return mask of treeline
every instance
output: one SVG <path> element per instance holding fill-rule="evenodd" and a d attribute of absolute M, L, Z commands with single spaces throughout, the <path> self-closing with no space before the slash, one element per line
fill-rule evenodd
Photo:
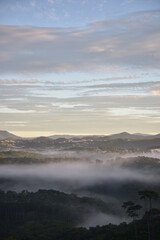
<path fill-rule="evenodd" d="M 99 211 L 107 212 L 112 211 L 110 206 L 106 205 L 103 201 L 96 199 L 85 197 L 80 198 L 73 194 L 67 194 L 53 190 L 40 190 L 34 193 L 33 192 L 23 191 L 20 194 L 12 191 L 5 192 L 0 190 L 0 239 L 3 240 L 77 240 L 160 240 L 160 211 L 154 207 L 155 200 L 159 200 L 158 194 L 150 190 L 139 191 L 139 196 L 142 201 L 142 205 L 129 201 L 122 203 L 127 215 L 133 219 L 130 223 L 122 223 L 118 226 L 111 224 L 103 226 L 92 227 L 88 229 L 84 228 L 77 228 L 76 225 L 82 221 L 90 214 L 93 209 Z"/>
<path fill-rule="evenodd" d="M 144 214 L 144 218 L 146 223 L 146 227 L 145 232 L 147 233 L 146 238 L 146 239 L 151 240 L 158 239 L 159 236 L 160 239 L 160 235 L 158 236 L 156 228 L 159 227 L 155 224 L 156 222 L 156 220 L 160 219 L 160 210 L 154 207 L 153 206 L 153 201 L 157 201 L 159 198 L 159 197 L 158 193 L 152 190 L 143 190 L 138 192 L 140 200 L 143 200 L 144 204 L 144 206 L 143 207 L 139 204 L 135 203 L 131 201 L 124 202 L 122 206 L 126 211 L 127 215 L 132 218 L 134 227 L 135 239 L 138 240 L 139 238 L 139 234 L 142 229 L 138 230 L 137 218 L 141 217 L 140 216 L 140 210 L 143 208 Z"/>
<path fill-rule="evenodd" d="M 7 151 L 0 151 L 0 165 L 11 164 L 28 164 L 26 165 L 33 164 L 38 164 L 55 163 L 66 162 L 66 161 L 70 162 L 72 161 L 76 161 L 81 160 L 77 157 L 58 156 L 49 156 L 32 152 L 14 150 L 11 150 Z"/>
<path fill-rule="evenodd" d="M 84 228 L 75 228 L 61 222 L 45 222 L 31 221 L 33 222 L 28 222 L 21 227 L 4 238 L 0 238 L 3 240 L 135 240 L 135 236 L 133 231 L 134 227 L 133 221 L 130 224 L 122 223 L 118 226 L 111 224 L 102 227 L 98 226 L 96 227 L 92 227 L 88 229 Z M 138 240 L 147 240 L 148 236 L 146 230 L 146 221 L 145 217 L 142 219 L 137 221 L 139 235 L 138 233 Z M 160 218 L 156 218 L 154 221 L 154 226 L 155 234 L 153 240 L 160 240 Z"/>
<path fill-rule="evenodd" d="M 53 190 L 41 190 L 34 192 L 23 191 L 19 193 L 12 191 L 5 192 L 0 189 L 0 239 L 10 234 L 20 227 L 27 223 L 32 221 L 42 223 L 57 221 L 71 226 L 75 226 L 82 223 L 89 216 L 95 211 L 100 212 L 109 212 L 113 211 L 112 206 L 107 204 L 101 200 L 92 198 L 84 197 L 79 197 L 74 194 L 68 194 L 61 192 Z"/>

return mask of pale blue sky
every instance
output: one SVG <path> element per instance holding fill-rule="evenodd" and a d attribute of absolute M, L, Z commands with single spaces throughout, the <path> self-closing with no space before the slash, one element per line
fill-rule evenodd
<path fill-rule="evenodd" d="M 0 0 L 0 122 L 1 128 L 24 136 L 30 136 L 50 134 L 108 134 L 122 131 L 152 133 L 160 133 L 160 50 L 159 46 L 160 38 L 160 0 L 154 0 L 27 0 Z"/>
<path fill-rule="evenodd" d="M 92 22 L 118 18 L 125 15 L 129 15 L 131 13 L 139 11 L 148 11 L 156 9 L 160 7 L 160 3 L 159 0 L 1 0 L 0 3 L 1 10 L 0 11 L 1 15 L 0 20 L 2 24 L 13 25 L 26 25 L 44 27 L 86 27 L 86 24 L 90 24 Z"/>

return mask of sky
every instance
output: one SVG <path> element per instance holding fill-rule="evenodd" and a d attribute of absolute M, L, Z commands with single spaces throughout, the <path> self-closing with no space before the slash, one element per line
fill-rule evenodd
<path fill-rule="evenodd" d="M 20 136 L 30 137 L 43 135 L 64 134 L 78 134 L 103 135 L 126 131 L 133 133 L 146 133 L 155 134 L 160 133 L 160 27 L 160 0 L 155 0 L 0 0 L 0 130 L 7 130 Z"/>

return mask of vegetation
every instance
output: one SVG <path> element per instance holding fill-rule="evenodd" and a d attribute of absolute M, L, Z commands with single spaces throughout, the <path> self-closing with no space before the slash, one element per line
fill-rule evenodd
<path fill-rule="evenodd" d="M 68 226 L 75 226 L 81 223 L 89 216 L 94 212 L 111 212 L 111 206 L 109 206 L 101 200 L 85 197 L 78 197 L 74 194 L 65 194 L 65 193 L 53 190 L 40 190 L 34 193 L 33 192 L 23 191 L 19 193 L 12 191 L 5 192 L 1 190 L 0 193 L 0 239 L 8 234 L 13 232 L 20 227 L 30 222 L 40 223 L 43 224 L 55 222 L 60 222 Z"/>
<path fill-rule="evenodd" d="M 7 151 L 0 151 L 0 164 L 37 164 L 55 163 L 59 162 L 68 161 L 76 161 L 81 159 L 79 159 L 74 157 L 60 156 L 47 156 L 39 153 L 39 154 L 35 152 L 16 150 L 9 150 Z"/>
<path fill-rule="evenodd" d="M 159 196 L 158 193 L 152 190 L 142 190 L 138 192 L 139 195 L 141 200 L 144 200 L 144 217 L 147 226 L 148 234 L 148 240 L 155 239 L 159 236 L 160 238 L 160 235 L 157 235 L 155 228 L 154 223 L 155 225 L 155 219 L 160 218 L 160 210 L 155 208 L 153 210 L 152 205 L 152 200 L 158 200 Z M 122 208 L 124 208 L 125 209 L 128 216 L 133 218 L 133 222 L 135 231 L 135 239 L 138 240 L 137 221 L 136 221 L 139 216 L 139 211 L 142 207 L 142 206 L 138 204 L 134 204 L 132 201 L 128 201 L 123 203 Z M 147 199 L 149 201 L 148 208 L 147 205 Z"/>
<path fill-rule="evenodd" d="M 113 139 L 108 136 L 95 136 L 76 138 L 72 137 L 68 139 L 69 138 L 62 137 L 54 139 L 47 137 L 40 137 L 32 139 L 6 139 L 0 140 L 0 149 L 16 149 L 14 148 L 21 149 L 51 149 L 49 148 L 55 149 L 72 150 L 77 151 L 75 150 L 80 150 L 84 151 L 85 150 L 92 151 L 99 150 L 116 152 L 123 151 L 146 151 L 151 149 L 155 149 L 160 147 L 160 136 L 158 135 L 155 139 L 154 137 L 150 139 L 146 138 L 139 139 L 139 137 L 134 139 L 130 138 L 129 136 L 126 138 L 121 138 L 121 136 L 114 138 Z"/>
<path fill-rule="evenodd" d="M 147 226 L 148 216 L 146 211 L 144 216 L 138 219 L 141 206 L 130 201 L 123 203 L 123 207 L 129 216 L 133 218 L 133 221 L 129 223 L 122 223 L 118 226 L 111 224 L 103 226 L 92 227 L 88 229 L 80 227 L 81 228 L 76 227 L 77 223 L 82 220 L 82 218 L 86 217 L 86 213 L 92 209 L 92 206 L 98 210 L 105 211 L 107 206 L 103 202 L 96 199 L 86 198 L 80 198 L 73 194 L 67 194 L 52 190 L 40 190 L 34 193 L 33 192 L 23 191 L 19 193 L 11 191 L 6 192 L 0 191 L 0 239 L 5 240 L 55 240 L 107 240 L 105 239 L 114 240 L 146 240 L 147 238 L 151 240 L 159 240 L 160 236 L 160 211 L 152 208 L 148 210 L 150 213 L 150 220 L 152 224 L 150 235 L 148 235 Z M 139 192 L 140 198 L 145 199 L 141 196 L 145 196 L 149 201 L 157 198 L 157 193 L 147 190 Z"/>
<path fill-rule="evenodd" d="M 134 226 L 135 232 L 135 239 L 137 240 L 138 238 L 137 227 L 136 220 L 139 215 L 138 211 L 142 208 L 141 205 L 137 204 L 135 204 L 131 201 L 127 201 L 129 202 L 124 202 L 122 206 L 125 210 L 126 208 L 127 215 L 133 219 Z"/>

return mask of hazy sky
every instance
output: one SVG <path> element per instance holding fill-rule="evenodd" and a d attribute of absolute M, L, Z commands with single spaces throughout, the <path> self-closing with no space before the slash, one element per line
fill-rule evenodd
<path fill-rule="evenodd" d="M 160 133 L 160 0 L 154 0 L 25 0 L 0 0 L 0 129 L 10 131 L 23 136 L 58 134 L 109 134 L 124 131 L 150 133 Z"/>

